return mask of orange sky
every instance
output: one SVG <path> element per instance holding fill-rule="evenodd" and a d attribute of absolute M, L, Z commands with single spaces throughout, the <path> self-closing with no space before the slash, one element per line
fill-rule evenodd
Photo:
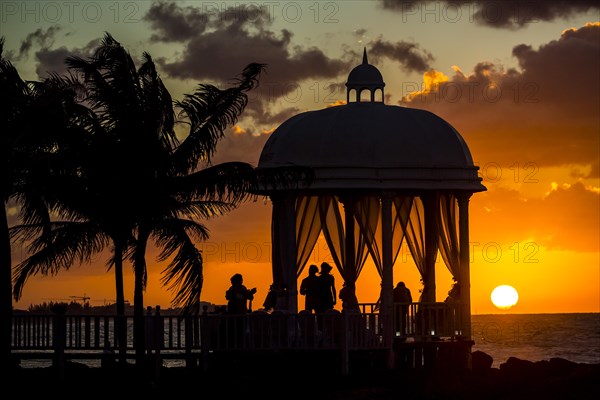
<path fill-rule="evenodd" d="M 111 24 L 119 39 L 137 55 L 149 49 L 175 99 L 198 81 L 224 81 L 241 70 L 239 62 L 267 60 L 270 64 L 259 95 L 252 96 L 246 114 L 221 142 L 214 162 L 238 160 L 256 164 L 268 135 L 289 116 L 345 99 L 343 84 L 351 67 L 357 64 L 364 45 L 371 51 L 369 60 L 382 71 L 386 85 L 386 103 L 431 110 L 452 124 L 466 140 L 488 191 L 473 195 L 470 205 L 471 277 L 472 312 L 480 313 L 600 312 L 600 73 L 600 25 L 597 7 L 584 12 L 566 8 L 563 12 L 541 14 L 535 23 L 523 24 L 509 20 L 505 25 L 466 19 L 456 22 L 424 20 L 417 14 L 403 15 L 388 2 L 384 8 L 357 0 L 352 8 L 340 1 L 336 24 L 316 24 L 309 8 L 304 10 L 304 18 L 293 24 L 278 15 L 261 25 L 212 25 L 202 30 L 192 8 L 157 9 L 142 15 L 152 3 L 143 1 L 138 25 Z M 205 257 L 205 284 L 202 299 L 222 305 L 231 274 L 241 272 L 248 287 L 258 287 L 254 308 L 261 306 L 270 283 L 270 203 L 261 198 L 248 202 L 226 216 L 206 222 L 212 233 L 208 243 L 197 243 Z M 31 77 L 58 64 L 55 60 L 69 50 L 88 51 L 90 42 L 102 34 L 97 25 L 50 28 L 47 20 L 40 32 L 35 24 L 8 18 L 0 33 L 7 36 L 7 49 L 13 52 L 15 64 Z M 76 266 L 54 277 L 33 277 L 25 288 L 22 300 L 14 305 L 19 308 L 50 299 L 67 299 L 71 296 L 90 296 L 92 306 L 114 299 L 114 277 L 105 268 L 106 255 L 99 255 L 93 265 Z M 148 251 L 149 276 L 145 304 L 168 307 L 172 295 L 159 286 L 161 267 L 153 259 L 156 252 Z M 375 302 L 379 293 L 379 278 L 369 260 L 356 284 L 359 302 Z M 420 286 L 417 272 L 406 249 L 394 268 L 394 281 L 404 280 L 416 299 Z M 520 294 L 518 305 L 507 311 L 496 309 L 489 298 L 493 289 L 502 283 L 515 287 Z M 437 298 L 443 301 L 450 286 L 450 276 L 440 258 L 437 267 Z M 331 261 L 322 239 L 309 262 Z M 126 299 L 133 300 L 131 267 L 126 269 Z M 204 55 L 214 53 L 214 59 L 233 61 L 222 64 L 201 63 Z M 12 251 L 15 264 L 23 257 L 23 249 L 16 243 Z M 168 11 L 185 19 L 163 18 Z M 10 208 L 11 222 L 16 223 L 16 208 Z M 335 270 L 338 291 L 343 281 Z M 283 94 L 271 89 L 284 88 Z"/>

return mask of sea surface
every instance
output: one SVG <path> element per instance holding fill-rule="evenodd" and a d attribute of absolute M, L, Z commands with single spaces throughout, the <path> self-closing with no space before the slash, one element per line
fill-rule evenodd
<path fill-rule="evenodd" d="M 506 314 L 472 315 L 472 333 L 475 344 L 472 351 L 480 350 L 493 357 L 493 367 L 497 368 L 510 357 L 514 357 L 532 361 L 548 360 L 557 357 L 580 363 L 587 363 L 600 364 L 600 313 L 574 313 L 570 314 Z M 50 360 L 22 360 L 22 367 L 44 367 L 50 365 Z M 170 367 L 183 366 L 183 360 L 164 360 L 165 366 Z M 98 360 L 80 360 L 92 367 L 100 367 Z"/>
<path fill-rule="evenodd" d="M 494 358 L 493 367 L 498 367 L 511 356 L 532 361 L 548 360 L 557 357 L 580 363 L 589 363 L 600 364 L 600 313 L 574 313 L 570 314 L 508 314 L 472 315 L 472 333 L 475 344 L 472 351 L 481 350 Z"/>

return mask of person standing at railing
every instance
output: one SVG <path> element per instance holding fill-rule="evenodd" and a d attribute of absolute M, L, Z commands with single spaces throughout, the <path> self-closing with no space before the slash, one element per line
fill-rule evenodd
<path fill-rule="evenodd" d="M 405 337 L 409 331 L 408 329 L 409 321 L 409 311 L 410 303 L 412 303 L 412 297 L 410 289 L 406 287 L 404 282 L 400 281 L 396 286 L 393 291 L 393 298 L 397 312 L 396 313 L 396 332 L 399 332 L 401 336 Z"/>
<path fill-rule="evenodd" d="M 339 298 L 342 302 L 342 310 L 348 312 L 360 312 L 360 308 L 356 294 L 355 288 L 355 284 L 353 283 L 344 282 L 343 286 L 339 293 Z"/>
<path fill-rule="evenodd" d="M 316 306 L 316 313 L 322 313 L 332 309 L 336 303 L 337 292 L 335 286 L 335 277 L 329 273 L 333 269 L 328 263 L 324 262 L 321 265 L 321 270 L 318 279 L 318 302 Z"/>
<path fill-rule="evenodd" d="M 275 309 L 277 301 L 277 295 L 275 289 L 275 285 L 271 284 L 268 292 L 264 302 L 263 303 L 263 308 L 265 312 L 269 312 Z"/>
<path fill-rule="evenodd" d="M 301 281 L 300 290 L 300 294 L 305 296 L 305 305 L 304 310 L 311 312 L 317 312 L 319 300 L 319 277 L 317 276 L 318 268 L 316 265 L 313 264 L 309 266 L 309 275 Z"/>
<path fill-rule="evenodd" d="M 227 310 L 229 314 L 244 314 L 248 313 L 248 301 L 253 300 L 257 288 L 248 289 L 243 284 L 243 278 L 241 274 L 237 273 L 231 277 L 231 287 L 226 292 L 226 300 L 228 300 L 228 308 Z"/>
<path fill-rule="evenodd" d="M 450 289 L 446 298 L 444 302 L 447 308 L 442 315 L 442 319 L 443 319 L 441 324 L 445 332 L 450 335 L 459 334 L 456 318 L 457 313 L 460 299 L 460 286 L 458 282 L 455 282 Z"/>

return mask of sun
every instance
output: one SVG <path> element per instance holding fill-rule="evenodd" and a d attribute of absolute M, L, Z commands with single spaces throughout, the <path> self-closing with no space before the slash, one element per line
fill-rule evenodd
<path fill-rule="evenodd" d="M 518 301 L 519 296 L 518 293 L 514 287 L 507 285 L 500 285 L 493 290 L 491 294 L 491 300 L 494 305 L 500 309 L 507 310 L 514 306 Z"/>

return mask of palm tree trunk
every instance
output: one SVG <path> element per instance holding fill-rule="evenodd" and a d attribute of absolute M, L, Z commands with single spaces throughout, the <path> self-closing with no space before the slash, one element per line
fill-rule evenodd
<path fill-rule="evenodd" d="M 11 365 L 11 343 L 12 321 L 12 267 L 10 238 L 6 208 L 4 206 L 0 219 L 0 307 L 0 358 L 2 364 L 6 367 Z"/>
<path fill-rule="evenodd" d="M 144 356 L 146 344 L 143 294 L 145 286 L 146 267 L 145 254 L 149 235 L 149 231 L 143 228 L 140 228 L 136 245 L 134 259 L 134 347 L 136 355 L 136 364 L 141 367 L 144 362 Z"/>
<path fill-rule="evenodd" d="M 119 359 L 121 364 L 126 364 L 127 333 L 127 327 L 125 315 L 124 285 L 123 282 L 123 250 L 124 246 L 120 240 L 114 240 L 114 266 L 116 290 L 116 310 L 117 316 L 116 321 L 117 345 L 119 349 Z"/>

